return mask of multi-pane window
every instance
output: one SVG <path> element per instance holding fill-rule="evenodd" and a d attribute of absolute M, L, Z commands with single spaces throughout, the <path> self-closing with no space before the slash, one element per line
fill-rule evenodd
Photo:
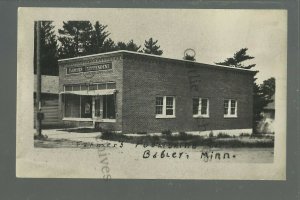
<path fill-rule="evenodd" d="M 209 117 L 209 99 L 205 98 L 193 98 L 193 116 L 196 117 Z"/>
<path fill-rule="evenodd" d="M 156 97 L 156 106 L 155 113 L 157 118 L 170 118 L 175 117 L 175 97 L 171 96 L 164 96 L 162 97 Z"/>
<path fill-rule="evenodd" d="M 114 82 L 108 82 L 106 83 L 101 83 L 85 84 L 79 84 L 65 85 L 65 91 L 76 91 L 93 90 L 99 90 L 112 89 L 116 89 L 116 83 Z"/>
<path fill-rule="evenodd" d="M 237 117 L 237 101 L 233 99 L 225 99 L 224 102 L 224 117 Z"/>
<path fill-rule="evenodd" d="M 166 97 L 166 115 L 173 115 L 174 113 L 174 97 Z"/>
<path fill-rule="evenodd" d="M 163 97 L 156 97 L 156 115 L 162 115 L 163 113 Z"/>

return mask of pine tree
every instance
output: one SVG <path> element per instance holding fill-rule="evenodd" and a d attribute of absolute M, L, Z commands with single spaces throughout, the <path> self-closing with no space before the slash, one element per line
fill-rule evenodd
<path fill-rule="evenodd" d="M 79 56 L 84 55 L 86 55 L 90 53 L 89 51 L 91 48 L 92 43 L 93 27 L 90 21 L 66 21 L 68 22 L 63 22 L 63 29 L 59 29 L 58 31 L 60 35 L 58 38 L 59 42 L 60 40 L 61 45 L 59 49 L 59 54 L 60 58 L 66 58 Z"/>
<path fill-rule="evenodd" d="M 40 36 L 40 53 L 41 59 L 40 57 L 41 73 L 43 75 L 58 75 L 58 65 L 57 61 L 58 57 L 57 49 L 58 47 L 56 37 L 54 30 L 54 26 L 52 21 L 41 21 Z M 34 61 L 36 60 L 36 40 L 37 40 L 36 36 L 36 32 L 34 32 Z M 34 73 L 36 73 L 36 62 L 34 62 L 34 69 Z M 36 31 L 36 27 L 37 23 L 34 24 Z"/>
<path fill-rule="evenodd" d="M 94 26 L 94 31 L 92 32 L 91 39 L 91 46 L 87 49 L 88 54 L 93 54 L 105 52 L 110 51 L 106 48 L 108 48 L 111 41 L 111 38 L 110 41 L 106 42 L 106 38 L 111 34 L 107 31 L 104 30 L 107 28 L 107 25 L 103 25 L 98 22 L 97 20 Z M 106 46 L 104 48 L 104 42 Z"/>
<path fill-rule="evenodd" d="M 234 67 L 242 68 L 246 69 L 250 69 L 256 66 L 254 65 L 256 64 L 246 65 L 245 65 L 241 62 L 245 62 L 243 61 L 254 59 L 254 57 L 247 55 L 246 52 L 249 49 L 247 48 L 243 48 L 241 49 L 235 53 L 233 57 L 229 58 L 228 57 L 225 61 L 216 63 L 216 64 L 229 66 Z"/>
<path fill-rule="evenodd" d="M 110 38 L 106 39 L 104 42 L 101 50 L 103 51 L 101 52 L 108 52 L 117 50 L 117 48 L 115 42 Z"/>
<path fill-rule="evenodd" d="M 154 41 L 152 37 L 147 41 L 145 39 L 145 45 L 144 43 L 145 48 L 143 49 L 144 53 L 148 54 L 161 55 L 164 53 L 162 52 L 164 51 L 160 50 L 160 46 L 157 45 L 158 40 Z"/>
<path fill-rule="evenodd" d="M 117 43 L 117 45 L 116 49 L 119 50 L 124 50 L 138 52 L 142 52 L 139 50 L 141 47 L 142 46 L 138 46 L 136 43 L 135 44 L 133 40 L 130 40 L 128 43 L 120 42 Z"/>

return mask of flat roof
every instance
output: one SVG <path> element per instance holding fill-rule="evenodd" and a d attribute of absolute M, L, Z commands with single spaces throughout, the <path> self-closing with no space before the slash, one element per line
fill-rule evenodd
<path fill-rule="evenodd" d="M 108 55 L 120 53 L 127 53 L 132 54 L 145 56 L 158 58 L 162 59 L 166 59 L 175 61 L 186 62 L 191 63 L 208 65 L 212 66 L 216 66 L 218 67 L 231 69 L 244 71 L 255 72 L 254 70 L 241 68 L 233 67 L 222 65 L 214 64 L 204 63 L 193 61 L 181 59 L 177 59 L 168 57 L 161 56 L 159 55 L 149 54 L 137 52 L 125 50 L 116 50 L 118 51 L 114 51 L 102 53 L 88 55 L 84 56 L 80 56 L 71 58 L 61 59 L 58 60 L 59 62 L 64 61 L 74 60 L 78 60 L 82 58 L 86 58 L 98 56 L 104 55 Z"/>

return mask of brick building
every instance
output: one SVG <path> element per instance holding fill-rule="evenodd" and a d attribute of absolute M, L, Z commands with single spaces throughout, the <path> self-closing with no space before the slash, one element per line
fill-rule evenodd
<path fill-rule="evenodd" d="M 221 132 L 231 131 L 242 132 L 252 132 L 252 109 L 253 105 L 252 86 L 254 73 L 250 70 L 200 63 L 126 51 L 114 51 L 116 52 L 105 53 L 59 60 L 59 92 L 61 117 L 65 123 L 73 123 L 79 126 L 97 124 L 101 127 L 113 129 L 124 133 L 151 132 L 160 132 L 168 129 L 174 132 L 185 131 L 206 131 L 217 130 Z"/>

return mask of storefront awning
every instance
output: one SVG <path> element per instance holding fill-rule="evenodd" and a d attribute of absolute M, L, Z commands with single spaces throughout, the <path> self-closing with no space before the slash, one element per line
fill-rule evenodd
<path fill-rule="evenodd" d="M 59 93 L 62 94 L 68 94 L 83 95 L 81 96 L 85 95 L 90 96 L 105 95 L 111 95 L 115 93 L 116 91 L 116 89 L 109 89 L 105 90 L 92 90 L 86 91 L 88 90 L 82 91 L 64 91 Z"/>

